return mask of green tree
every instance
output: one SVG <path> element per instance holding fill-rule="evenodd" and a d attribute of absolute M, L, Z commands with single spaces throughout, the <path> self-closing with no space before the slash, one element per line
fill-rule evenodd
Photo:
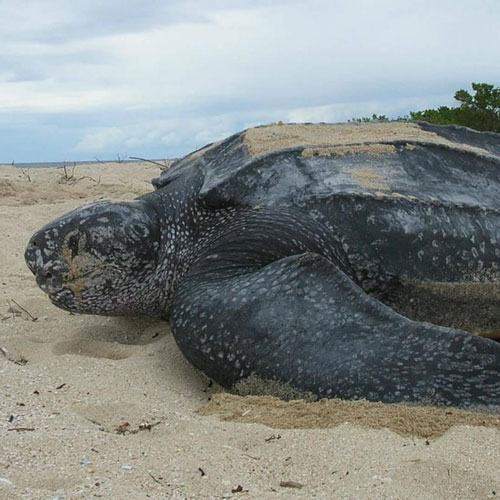
<path fill-rule="evenodd" d="M 500 133 L 500 88 L 486 83 L 472 83 L 473 95 L 464 89 L 459 90 L 455 93 L 454 98 L 461 103 L 458 107 L 450 108 L 446 106 L 442 106 L 436 109 L 429 109 L 422 111 L 410 112 L 410 116 L 412 120 L 419 120 L 437 124 L 453 124 L 465 126 L 482 131 L 491 131 Z"/>
<path fill-rule="evenodd" d="M 350 122 L 359 123 L 376 122 L 386 122 L 390 120 L 384 115 L 381 115 L 373 114 L 372 117 L 353 118 L 347 121 Z"/>

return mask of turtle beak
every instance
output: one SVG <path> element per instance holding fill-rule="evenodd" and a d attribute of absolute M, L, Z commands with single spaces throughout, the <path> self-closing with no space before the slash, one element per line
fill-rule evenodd
<path fill-rule="evenodd" d="M 65 268 L 63 264 L 45 244 L 46 239 L 43 231 L 39 231 L 33 235 L 29 242 L 25 252 L 25 260 L 28 267 L 35 276 L 38 285 L 44 292 L 50 295 L 58 292 L 63 289 L 63 275 Z"/>

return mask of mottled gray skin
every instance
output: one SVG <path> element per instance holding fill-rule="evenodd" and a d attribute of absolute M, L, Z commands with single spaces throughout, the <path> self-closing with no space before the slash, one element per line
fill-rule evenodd
<path fill-rule="evenodd" d="M 394 142 L 396 150 L 390 157 L 373 155 L 304 158 L 301 148 L 279 151 L 254 159 L 245 150 L 239 133 L 200 155 L 191 155 L 177 162 L 154 183 L 157 190 L 129 203 L 100 202 L 82 207 L 45 226 L 31 238 L 25 260 L 54 305 L 73 312 L 110 315 L 143 314 L 168 318 L 177 343 L 190 362 L 226 388 L 250 376 L 273 380 L 325 397 L 495 408 L 500 406 L 500 344 L 463 332 L 405 318 L 374 297 L 388 293 L 401 280 L 456 283 L 497 281 L 500 258 L 500 170 L 497 150 L 500 139 L 455 128 L 443 128 L 442 134 L 462 134 L 463 143 L 482 144 L 492 155 L 476 155 L 435 145 L 417 144 L 414 149 Z M 348 181 L 346 172 L 354 162 L 400 175 L 399 197 L 374 197 Z"/>

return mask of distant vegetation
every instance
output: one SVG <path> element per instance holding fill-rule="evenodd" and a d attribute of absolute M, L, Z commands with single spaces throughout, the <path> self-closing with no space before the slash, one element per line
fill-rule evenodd
<path fill-rule="evenodd" d="M 436 109 L 429 109 L 422 111 L 410 112 L 409 116 L 403 117 L 399 117 L 398 120 L 418 120 L 425 121 L 436 124 L 454 124 L 469 127 L 481 131 L 490 131 L 500 133 L 500 88 L 486 83 L 472 83 L 473 94 L 467 91 L 462 89 L 455 92 L 454 98 L 461 103 L 459 106 L 452 108 L 445 106 L 441 106 Z M 349 121 L 360 123 L 378 121 L 388 121 L 387 116 L 374 114 L 370 117 L 356 118 Z"/>
<path fill-rule="evenodd" d="M 361 123 L 374 122 L 389 121 L 389 119 L 385 115 L 381 115 L 373 114 L 372 117 L 352 118 L 354 119 L 349 120 L 349 122 Z M 401 117 L 397 119 L 399 120 L 406 119 Z"/>

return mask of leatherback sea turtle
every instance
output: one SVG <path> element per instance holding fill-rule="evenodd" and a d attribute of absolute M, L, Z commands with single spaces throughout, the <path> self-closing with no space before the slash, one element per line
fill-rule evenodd
<path fill-rule="evenodd" d="M 500 328 L 500 135 L 451 126 L 445 127 L 419 123 L 398 122 L 371 124 L 276 124 L 247 130 L 181 158 L 152 182 L 157 190 L 129 202 L 99 201 L 74 210 L 42 228 L 30 239 L 25 258 L 37 281 L 55 305 L 71 312 L 111 315 L 142 314 L 167 318 L 179 347 L 190 362 L 225 388 L 251 376 L 274 381 L 323 397 L 460 406 L 500 407 L 500 344 L 462 330 L 492 334 Z M 428 313 L 438 325 L 424 322 Z"/>

